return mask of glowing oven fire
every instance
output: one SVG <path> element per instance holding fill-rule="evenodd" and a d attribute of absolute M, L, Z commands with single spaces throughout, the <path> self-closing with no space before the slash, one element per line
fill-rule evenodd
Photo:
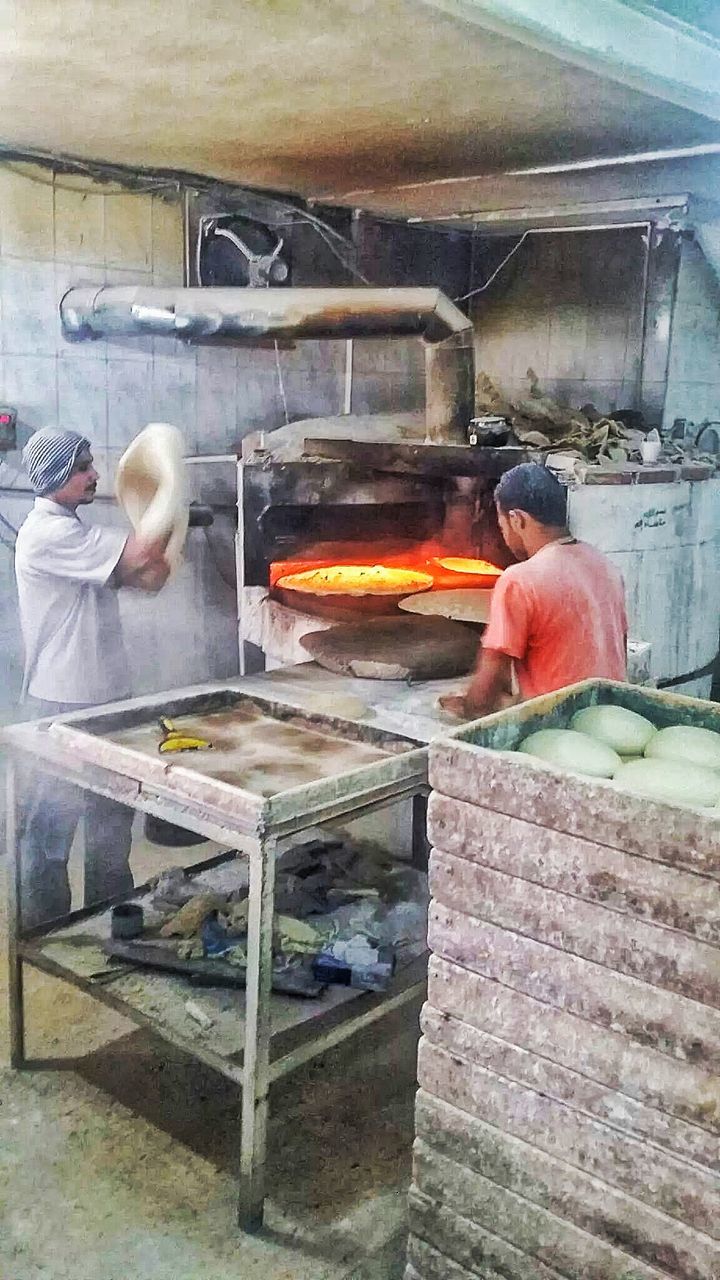
<path fill-rule="evenodd" d="M 284 604 L 305 613 L 328 617 L 344 617 L 350 614 L 386 615 L 398 612 L 399 602 L 409 596 L 425 592 L 462 588 L 492 588 L 503 570 L 487 561 L 471 558 L 430 555 L 427 547 L 400 554 L 383 555 L 381 563 L 372 557 L 365 561 L 337 556 L 326 559 L 276 561 L 270 565 L 270 581 L 273 595 Z"/>

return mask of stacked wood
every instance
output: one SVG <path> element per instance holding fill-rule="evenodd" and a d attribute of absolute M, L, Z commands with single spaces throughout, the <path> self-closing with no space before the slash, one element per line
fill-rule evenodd
<path fill-rule="evenodd" d="M 719 1280 L 720 1263 L 720 815 L 703 815 L 622 796 L 609 815 L 606 791 L 589 779 L 565 779 L 457 741 L 432 744 L 430 755 L 430 946 L 429 993 L 422 1017 L 413 1180 L 409 1201 L 408 1280 Z"/>

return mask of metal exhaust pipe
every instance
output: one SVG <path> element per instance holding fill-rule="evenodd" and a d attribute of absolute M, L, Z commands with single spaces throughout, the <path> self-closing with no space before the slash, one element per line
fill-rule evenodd
<path fill-rule="evenodd" d="M 466 443 L 466 429 L 474 410 L 474 348 L 472 323 L 440 290 L 433 288 L 171 288 L 107 286 L 96 288 L 71 288 L 59 303 L 63 332 L 70 342 L 113 336 L 155 335 L 219 344 L 266 339 L 290 338 L 421 337 L 425 345 L 427 438 L 434 443 Z"/>

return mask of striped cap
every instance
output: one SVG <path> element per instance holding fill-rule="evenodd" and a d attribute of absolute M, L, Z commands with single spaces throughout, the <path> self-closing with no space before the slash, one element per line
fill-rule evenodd
<path fill-rule="evenodd" d="M 52 493 L 64 486 L 71 474 L 79 453 L 85 450 L 90 450 L 90 442 L 76 432 L 59 430 L 52 428 L 43 428 L 32 435 L 22 451 L 22 461 L 36 495 L 41 496 Z"/>

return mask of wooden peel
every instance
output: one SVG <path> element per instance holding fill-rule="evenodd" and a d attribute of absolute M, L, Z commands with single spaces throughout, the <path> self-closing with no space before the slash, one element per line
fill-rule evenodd
<path fill-rule="evenodd" d="M 469 628 L 442 618 L 426 618 L 397 616 L 340 625 L 301 637 L 300 643 L 320 665 L 331 671 L 360 678 L 395 680 L 442 678 L 466 674 L 474 664 L 477 652 L 477 638 Z"/>

